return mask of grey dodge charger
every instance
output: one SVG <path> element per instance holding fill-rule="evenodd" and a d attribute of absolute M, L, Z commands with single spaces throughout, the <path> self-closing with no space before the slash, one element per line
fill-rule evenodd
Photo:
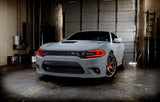
<path fill-rule="evenodd" d="M 121 39 L 111 32 L 105 31 L 81 31 L 83 32 L 78 32 L 65 39 L 60 42 L 55 42 L 43 44 L 38 50 L 36 66 L 36 72 L 40 74 L 47 75 L 64 77 L 68 77 L 89 78 L 95 78 L 104 77 L 111 78 L 116 74 L 117 68 L 118 66 L 123 65 L 124 65 L 125 62 L 124 57 L 124 51 L 125 49 L 123 43 L 121 43 Z"/>

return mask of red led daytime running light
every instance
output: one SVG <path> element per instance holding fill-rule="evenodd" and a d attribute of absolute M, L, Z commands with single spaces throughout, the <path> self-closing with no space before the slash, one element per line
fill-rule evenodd
<path fill-rule="evenodd" d="M 38 54 L 42 56 L 44 56 L 43 51 L 42 49 L 38 49 Z"/>
<path fill-rule="evenodd" d="M 105 55 L 105 51 L 101 50 L 89 50 L 91 51 L 87 51 L 87 53 L 96 53 L 92 55 L 88 55 L 85 57 L 89 58 L 87 57 L 99 57 Z"/>

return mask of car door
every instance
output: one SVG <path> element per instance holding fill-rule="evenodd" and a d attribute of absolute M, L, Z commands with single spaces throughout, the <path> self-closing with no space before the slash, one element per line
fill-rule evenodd
<path fill-rule="evenodd" d="M 118 38 L 115 34 L 111 33 L 111 37 L 112 43 L 114 54 L 115 56 L 117 61 L 117 65 L 121 64 L 121 63 L 123 56 L 123 44 L 121 43 L 115 43 L 114 40 L 116 38 Z"/>

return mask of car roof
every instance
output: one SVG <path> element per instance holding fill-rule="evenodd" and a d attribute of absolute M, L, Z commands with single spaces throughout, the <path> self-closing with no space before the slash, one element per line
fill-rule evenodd
<path fill-rule="evenodd" d="M 85 31 L 79 31 L 82 32 L 111 32 L 109 31 L 98 31 L 100 30 L 94 31 L 95 30 L 91 31 L 93 30 L 87 30 Z M 77 33 L 79 33 L 78 31 Z"/>

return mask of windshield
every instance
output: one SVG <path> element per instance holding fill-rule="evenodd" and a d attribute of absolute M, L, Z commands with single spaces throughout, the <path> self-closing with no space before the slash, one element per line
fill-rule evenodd
<path fill-rule="evenodd" d="M 109 32 L 80 32 L 76 33 L 67 39 L 68 40 L 89 40 L 102 41 L 108 41 L 109 43 L 110 39 Z"/>

